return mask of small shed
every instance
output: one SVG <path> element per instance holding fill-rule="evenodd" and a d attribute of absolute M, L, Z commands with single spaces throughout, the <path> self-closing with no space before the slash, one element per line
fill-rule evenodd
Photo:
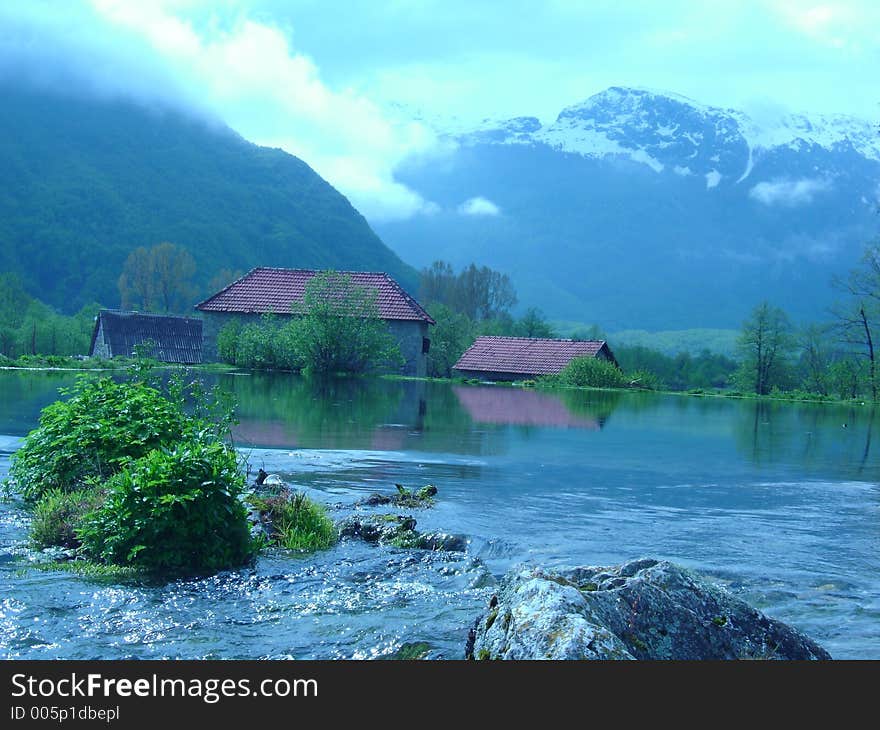
<path fill-rule="evenodd" d="M 197 364 L 202 362 L 202 323 L 200 319 L 166 315 L 110 310 L 101 310 L 96 319 L 92 337 L 89 355 L 93 357 L 111 358 L 118 356 L 129 357 L 133 355 L 137 346 L 142 346 L 143 355 L 166 363 Z"/>
<path fill-rule="evenodd" d="M 474 343 L 461 357 L 452 369 L 460 376 L 496 381 L 523 380 L 545 375 L 558 374 L 576 357 L 593 357 L 606 360 L 618 366 L 616 359 L 605 341 L 592 340 L 586 341 L 563 339 L 481 336 Z"/>

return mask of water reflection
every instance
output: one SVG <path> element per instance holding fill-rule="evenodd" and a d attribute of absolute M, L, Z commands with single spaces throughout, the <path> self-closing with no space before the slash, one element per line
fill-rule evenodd
<path fill-rule="evenodd" d="M 504 387 L 478 386 L 453 386 L 453 392 L 472 420 L 477 423 L 525 426 L 546 426 L 560 428 L 578 428 L 590 430 L 600 430 L 619 401 L 620 394 L 610 393 L 593 394 L 594 399 L 585 403 L 571 398 L 571 393 L 557 394 Z M 569 395 L 569 404 L 564 401 L 565 395 Z"/>
<path fill-rule="evenodd" d="M 422 451 L 484 456 L 507 453 L 527 441 L 536 449 L 556 448 L 553 431 L 571 430 L 590 440 L 609 430 L 628 432 L 633 454 L 648 462 L 654 459 L 701 462 L 695 450 L 736 452 L 739 459 L 757 468 L 774 467 L 868 481 L 880 480 L 873 436 L 879 414 L 872 406 L 818 404 L 655 395 L 657 394 L 566 390 L 551 392 L 504 387 L 452 385 L 443 383 L 365 378 L 310 379 L 282 374 L 201 374 L 207 385 L 218 384 L 236 397 L 239 422 L 235 434 L 238 445 L 251 448 L 368 450 L 393 452 Z M 74 384 L 77 372 L 1 371 L 0 376 L 0 434 L 23 436 L 37 424 L 40 410 L 58 397 L 58 389 Z M 660 444 L 648 432 L 663 438 Z"/>

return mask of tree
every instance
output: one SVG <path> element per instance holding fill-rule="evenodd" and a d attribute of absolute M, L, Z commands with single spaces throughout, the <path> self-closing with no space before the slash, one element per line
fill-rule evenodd
<path fill-rule="evenodd" d="M 380 315 L 375 289 L 356 285 L 350 276 L 330 271 L 318 273 L 306 285 L 303 301 L 305 314 L 293 318 L 282 330 L 283 336 L 288 338 L 299 365 L 303 370 L 318 373 L 362 373 L 388 365 L 403 363 L 400 349 Z"/>
<path fill-rule="evenodd" d="M 744 325 L 738 340 L 737 347 L 741 362 L 736 378 L 743 386 L 760 395 L 766 395 L 775 387 L 784 387 L 789 379 L 789 362 L 795 343 L 791 322 L 785 312 L 780 308 L 772 306 L 765 301 L 756 307 Z"/>
<path fill-rule="evenodd" d="M 829 388 L 829 368 L 831 357 L 828 341 L 829 327 L 825 325 L 810 324 L 801 330 L 799 337 L 801 352 L 799 364 L 800 376 L 804 388 L 810 392 L 827 395 Z"/>
<path fill-rule="evenodd" d="M 472 320 L 486 320 L 509 314 L 509 310 L 517 303 L 516 293 L 508 276 L 485 266 L 479 268 L 473 263 L 456 274 L 449 262 L 435 261 L 431 267 L 421 270 L 420 295 L 423 301 L 433 302 L 445 305 L 465 315 Z"/>
<path fill-rule="evenodd" d="M 184 311 L 192 295 L 192 286 L 191 281 L 196 269 L 195 261 L 191 255 L 186 249 L 167 242 L 163 242 L 152 248 L 150 252 L 155 283 L 155 289 L 157 300 L 157 305 L 166 313 Z"/>
<path fill-rule="evenodd" d="M 427 307 L 436 323 L 432 333 L 430 350 L 427 360 L 427 372 L 430 377 L 450 377 L 452 373 L 452 368 L 464 352 L 474 342 L 474 324 L 467 316 L 455 311 L 443 304 L 434 304 Z"/>
<path fill-rule="evenodd" d="M 138 247 L 128 256 L 118 282 L 122 307 L 126 309 L 138 308 L 142 311 L 180 312 L 184 310 L 192 295 L 192 286 L 191 281 L 196 269 L 195 261 L 186 249 L 168 242 L 163 242 L 149 249 Z"/>
<path fill-rule="evenodd" d="M 874 243 L 867 246 L 858 268 L 852 270 L 846 279 L 835 279 L 832 284 L 845 295 L 844 301 L 836 303 L 832 309 L 836 322 L 841 341 L 868 361 L 868 379 L 872 400 L 876 401 L 878 393 L 875 345 L 876 340 L 874 332 L 876 324 L 880 318 L 880 244 Z"/>
<path fill-rule="evenodd" d="M 154 285 L 150 252 L 144 247 L 138 247 L 131 252 L 127 258 L 118 281 L 122 309 L 140 308 L 144 311 L 152 311 L 154 299 Z"/>
<path fill-rule="evenodd" d="M 516 336 L 532 338 L 552 338 L 556 337 L 556 332 L 546 319 L 542 311 L 535 308 L 529 308 L 523 317 L 514 324 L 513 333 Z"/>

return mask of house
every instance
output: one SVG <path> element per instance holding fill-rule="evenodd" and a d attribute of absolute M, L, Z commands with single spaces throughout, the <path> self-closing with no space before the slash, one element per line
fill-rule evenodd
<path fill-rule="evenodd" d="M 274 268 L 256 268 L 195 307 L 202 313 L 204 324 L 203 352 L 206 360 L 218 360 L 217 336 L 221 328 L 231 320 L 238 319 L 244 322 L 257 321 L 263 314 L 273 313 L 279 316 L 291 316 L 304 314 L 304 296 L 308 282 L 320 272 L 315 270 Z M 428 327 L 436 322 L 388 273 L 341 271 L 334 273 L 349 277 L 354 285 L 376 291 L 379 314 L 398 343 L 405 362 L 399 371 L 401 374 L 423 377 L 427 371 L 427 355 L 430 344 Z"/>
<path fill-rule="evenodd" d="M 141 354 L 168 363 L 197 364 L 202 362 L 202 321 L 194 318 L 110 310 L 101 310 L 95 320 L 89 355 L 93 357 L 110 358 L 118 356 L 129 357 L 136 354 L 136 347 L 141 346 Z"/>
<path fill-rule="evenodd" d="M 561 372 L 572 359 L 578 357 L 594 357 L 606 360 L 618 366 L 616 359 L 605 341 L 580 341 L 564 339 L 529 338 L 492 336 L 480 336 L 452 368 L 458 376 L 496 381 L 507 381 L 528 379 Z"/>

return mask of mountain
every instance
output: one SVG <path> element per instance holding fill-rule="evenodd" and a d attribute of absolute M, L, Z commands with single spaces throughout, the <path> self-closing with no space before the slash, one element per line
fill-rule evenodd
<path fill-rule="evenodd" d="M 221 125 L 172 109 L 147 109 L 132 102 L 47 92 L 8 83 L 0 85 L 0 270 L 19 273 L 30 293 L 68 313 L 91 301 L 118 305 L 117 280 L 129 251 L 168 240 L 189 249 L 198 264 L 197 286 L 205 294 L 208 282 L 221 270 L 246 270 L 258 266 L 385 270 L 410 289 L 416 285 L 416 272 L 386 247 L 350 202 L 301 160 L 282 151 L 255 146 Z"/>
<path fill-rule="evenodd" d="M 484 122 L 475 128 L 437 122 L 433 126 L 451 142 L 451 151 L 442 159 L 412 160 L 397 171 L 398 179 L 438 205 L 434 214 L 377 225 L 377 232 L 398 254 L 419 267 L 441 258 L 460 266 L 473 260 L 509 273 L 524 304 L 541 307 L 550 318 L 600 324 L 607 330 L 738 327 L 754 305 L 765 298 L 782 306 L 797 320 L 822 319 L 834 296 L 829 279 L 850 269 L 879 227 L 876 212 L 880 189 L 880 130 L 869 122 L 851 117 L 790 115 L 765 122 L 740 111 L 707 106 L 671 93 L 614 87 L 562 111 L 551 125 L 530 117 Z"/>

